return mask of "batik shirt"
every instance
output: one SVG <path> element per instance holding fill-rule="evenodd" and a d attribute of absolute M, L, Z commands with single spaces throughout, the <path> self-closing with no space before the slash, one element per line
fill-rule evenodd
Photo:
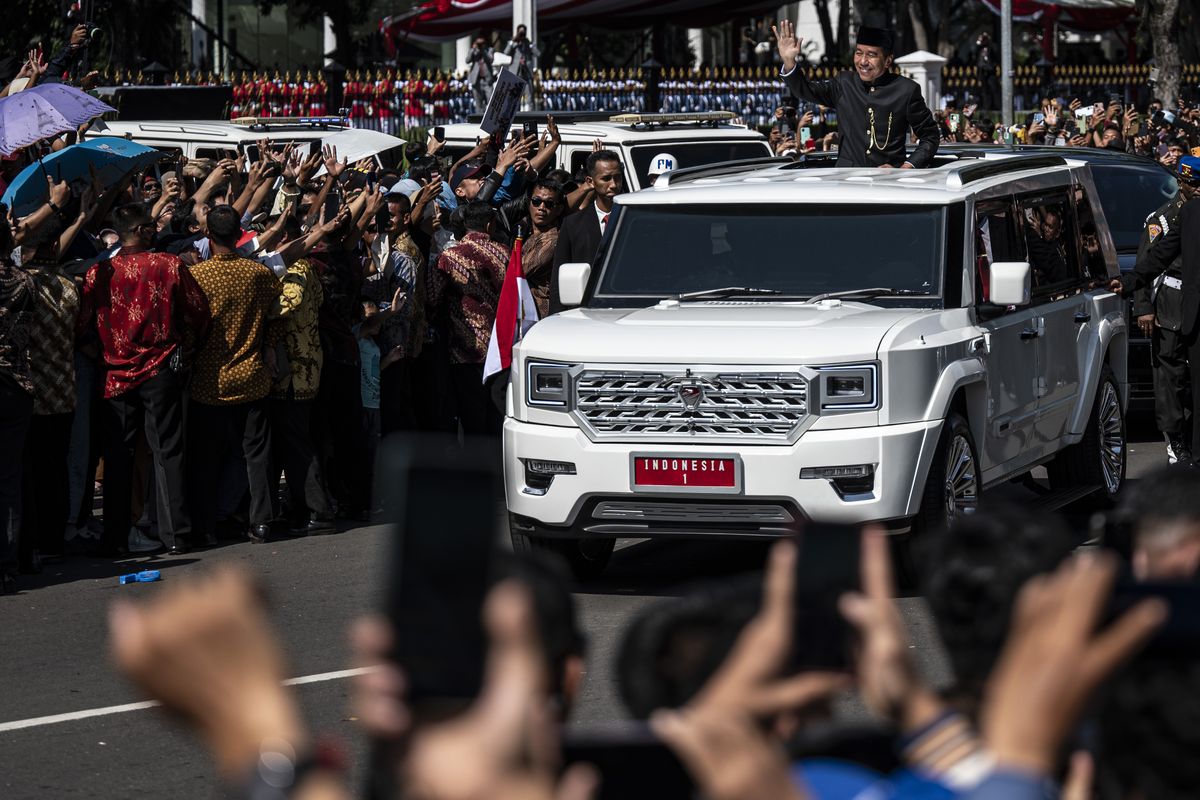
<path fill-rule="evenodd" d="M 189 271 L 176 256 L 164 253 L 139 252 L 131 253 L 124 249 L 116 255 L 91 267 L 85 278 L 76 335 L 86 338 L 98 335 L 107 372 L 103 394 L 107 398 L 116 397 L 138 386 L 159 372 L 177 347 L 183 346 L 186 351 L 206 336 L 209 324 L 209 307 L 204 294 Z"/>
<path fill-rule="evenodd" d="M 28 343 L 29 339 L 31 308 L 33 303 L 34 287 L 32 278 L 26 271 L 9 263 L 0 255 L 0 382 L 30 394 L 34 393 L 34 387 L 29 371 Z"/>
<path fill-rule="evenodd" d="M 287 369 L 282 371 L 273 386 L 273 394 L 280 397 L 289 397 L 289 387 L 295 400 L 313 399 L 318 391 L 323 360 L 318 328 L 318 316 L 323 297 L 323 290 L 313 267 L 307 259 L 301 259 L 289 266 L 282 280 L 282 290 L 271 313 L 271 319 L 283 318 L 278 332 L 286 349 Z"/>
<path fill-rule="evenodd" d="M 212 329 L 196 356 L 191 386 L 191 399 L 207 405 L 233 405 L 259 400 L 267 396 L 271 387 L 271 378 L 264 356 L 267 317 L 276 308 L 282 285 L 268 267 L 234 254 L 219 254 L 193 267 L 192 273 L 208 300 L 212 315 Z"/>
<path fill-rule="evenodd" d="M 452 363 L 480 364 L 485 362 L 489 341 L 509 256 L 508 249 L 479 232 L 468 232 L 462 240 L 442 253 L 435 269 L 430 272 L 430 307 L 442 310 L 443 318 L 449 321 L 449 349 Z"/>
<path fill-rule="evenodd" d="M 72 412 L 75 406 L 74 336 L 80 304 L 79 294 L 73 281 L 63 275 L 56 264 L 40 264 L 35 262 L 28 265 L 30 275 L 33 279 L 35 298 L 32 309 L 32 335 L 29 342 L 30 370 L 34 388 L 34 415 L 62 414 Z"/>
<path fill-rule="evenodd" d="M 558 227 L 543 231 L 535 231 L 523 242 L 522 253 L 522 269 L 536 302 L 539 318 L 545 318 L 549 312 L 550 291 L 553 269 L 554 255 L 559 236 Z"/>

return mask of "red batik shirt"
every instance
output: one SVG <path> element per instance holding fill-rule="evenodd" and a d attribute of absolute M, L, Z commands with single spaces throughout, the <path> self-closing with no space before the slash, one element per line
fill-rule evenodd
<path fill-rule="evenodd" d="M 183 345 L 186 351 L 206 334 L 210 323 L 208 302 L 202 290 L 177 256 L 163 253 L 121 251 L 118 255 L 98 263 L 89 269 L 84 282 L 77 333 L 82 337 L 98 334 L 107 372 L 104 390 L 105 398 L 116 397 L 136 387 L 158 373 L 178 346 Z"/>

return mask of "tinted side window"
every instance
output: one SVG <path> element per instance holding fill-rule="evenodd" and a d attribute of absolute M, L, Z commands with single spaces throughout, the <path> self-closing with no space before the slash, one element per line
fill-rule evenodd
<path fill-rule="evenodd" d="M 1011 200 L 1003 201 L 988 201 L 977 204 L 975 208 L 974 240 L 976 301 L 989 302 L 989 283 L 992 263 L 1024 260 L 1024 249 L 1018 246 L 1017 235 L 1018 225 Z"/>
<path fill-rule="evenodd" d="M 1068 194 L 1057 193 L 1021 198 L 1018 202 L 1018 213 L 1032 274 L 1033 293 L 1043 299 L 1077 293 L 1080 289 L 1081 273 L 1073 213 Z"/>
<path fill-rule="evenodd" d="M 1076 186 L 1073 191 L 1074 195 L 1084 276 L 1090 279 L 1098 279 L 1106 276 L 1107 268 L 1100 242 L 1092 203 L 1083 186 Z"/>

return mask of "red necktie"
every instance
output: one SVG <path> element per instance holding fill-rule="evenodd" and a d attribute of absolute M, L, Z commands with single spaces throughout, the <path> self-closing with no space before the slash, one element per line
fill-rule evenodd
<path fill-rule="evenodd" d="M 609 214 L 605 214 L 601 221 L 602 227 L 602 233 L 606 231 L 607 223 L 609 219 Z"/>

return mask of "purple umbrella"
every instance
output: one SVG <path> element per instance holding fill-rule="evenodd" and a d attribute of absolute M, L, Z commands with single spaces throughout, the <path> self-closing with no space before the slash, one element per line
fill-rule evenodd
<path fill-rule="evenodd" d="M 77 88 L 61 83 L 47 83 L 25 90 L 46 99 L 69 123 L 76 127 L 103 114 L 115 111 L 112 107 Z"/>
<path fill-rule="evenodd" d="M 72 131 L 88 120 L 115 109 L 77 89 L 59 84 L 46 84 L 0 99 L 0 155 L 9 155 L 44 138 Z"/>

